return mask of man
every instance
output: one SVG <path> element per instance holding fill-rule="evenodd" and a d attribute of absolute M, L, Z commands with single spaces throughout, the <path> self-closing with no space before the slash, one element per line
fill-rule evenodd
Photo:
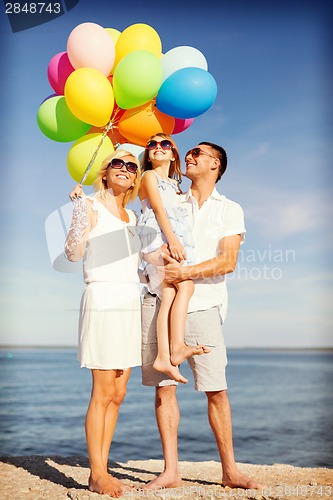
<path fill-rule="evenodd" d="M 226 351 L 222 331 L 222 324 L 226 314 L 227 298 L 225 275 L 234 271 L 240 246 L 244 240 L 245 228 L 242 208 L 236 203 L 219 194 L 215 188 L 215 183 L 220 180 L 227 167 L 227 156 L 224 148 L 209 142 L 202 142 L 186 154 L 186 175 L 191 181 L 191 189 L 182 196 L 182 206 L 186 208 L 193 225 L 193 235 L 198 265 L 183 266 L 165 253 L 164 281 L 173 283 L 187 279 L 194 279 L 195 291 L 189 305 L 185 337 L 186 343 L 190 345 L 206 345 L 211 351 L 198 356 L 194 356 L 188 360 L 194 376 L 195 390 L 206 392 L 208 404 L 208 418 L 216 440 L 222 464 L 222 485 L 250 489 L 261 488 L 260 484 L 240 473 L 235 462 L 232 439 L 232 424 L 225 372 L 227 362 Z M 144 299 L 142 314 L 143 355 L 142 384 L 156 387 L 156 417 L 161 439 L 165 463 L 164 471 L 146 487 L 151 488 L 180 487 L 181 481 L 178 464 L 178 438 L 179 410 L 176 395 L 177 382 L 154 370 L 152 366 L 157 353 L 156 330 L 156 318 L 159 302 L 152 294 L 147 293 Z"/>

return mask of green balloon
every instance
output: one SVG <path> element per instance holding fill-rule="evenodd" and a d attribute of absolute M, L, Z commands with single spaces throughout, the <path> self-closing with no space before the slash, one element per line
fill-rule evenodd
<path fill-rule="evenodd" d="M 128 54 L 117 64 L 114 74 L 113 85 L 115 100 L 119 107 L 125 109 L 131 109 L 142 105 L 148 102 L 156 96 L 161 85 L 163 73 L 160 59 L 152 53 L 147 51 L 138 50 Z"/>
<path fill-rule="evenodd" d="M 37 118 L 37 122 L 40 129 L 47 137 L 55 141 L 62 142 L 69 142 L 77 140 L 87 132 L 91 128 L 91 124 L 85 123 L 77 118 L 69 109 L 66 103 L 64 96 L 54 96 L 44 101 L 38 109 Z"/>

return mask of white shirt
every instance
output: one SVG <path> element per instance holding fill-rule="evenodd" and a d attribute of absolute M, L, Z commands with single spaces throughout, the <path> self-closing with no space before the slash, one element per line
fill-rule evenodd
<path fill-rule="evenodd" d="M 214 189 L 209 197 L 200 208 L 197 201 L 192 195 L 190 190 L 181 196 L 181 205 L 186 208 L 193 226 L 193 236 L 197 263 L 209 260 L 219 255 L 219 244 L 221 239 L 225 237 L 240 234 L 242 244 L 244 242 L 245 236 L 244 213 L 240 205 L 220 194 Z M 189 304 L 189 312 L 205 310 L 215 306 L 219 307 L 222 320 L 224 321 L 227 312 L 228 298 L 225 280 L 225 275 L 200 280 L 194 280 L 195 286 L 195 290 Z"/>

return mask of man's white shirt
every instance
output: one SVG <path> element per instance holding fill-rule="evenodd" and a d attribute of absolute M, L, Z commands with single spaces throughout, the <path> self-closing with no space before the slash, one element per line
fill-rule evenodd
<path fill-rule="evenodd" d="M 218 193 L 215 187 L 211 194 L 199 209 L 197 201 L 192 195 L 191 190 L 181 195 L 180 203 L 182 207 L 186 208 L 190 220 L 190 224 L 193 228 L 192 233 L 194 244 L 197 264 L 211 259 L 219 255 L 219 244 L 222 238 L 239 234 L 241 237 L 241 244 L 245 239 L 245 232 L 244 215 L 243 210 L 239 204 Z M 189 304 L 188 312 L 205 310 L 215 306 L 219 307 L 222 320 L 224 321 L 227 313 L 228 299 L 227 289 L 224 275 L 201 280 L 194 280 L 195 286 L 195 290 Z"/>

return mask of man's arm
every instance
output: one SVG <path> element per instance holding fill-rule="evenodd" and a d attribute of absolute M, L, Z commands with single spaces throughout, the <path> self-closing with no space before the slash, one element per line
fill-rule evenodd
<path fill-rule="evenodd" d="M 169 256 L 167 255 L 163 255 L 164 259 L 168 262 L 164 267 L 164 281 L 171 283 L 182 281 L 188 279 L 205 279 L 223 275 L 233 272 L 236 266 L 241 240 L 241 236 L 239 235 L 225 236 L 219 243 L 219 255 L 213 258 L 195 265 L 189 266 L 183 266 Z"/>

